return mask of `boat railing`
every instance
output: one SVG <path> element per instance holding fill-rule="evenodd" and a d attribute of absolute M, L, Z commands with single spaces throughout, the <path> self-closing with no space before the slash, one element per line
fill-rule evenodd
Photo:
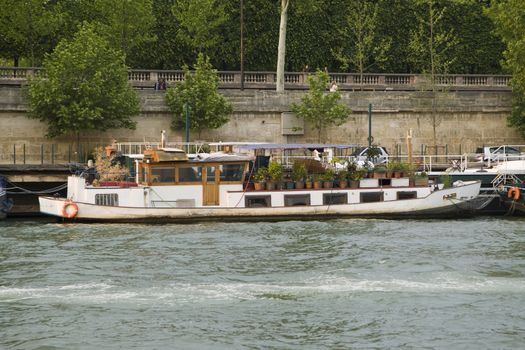
<path fill-rule="evenodd" d="M 187 153 L 202 153 L 206 151 L 205 142 L 165 142 L 163 146 L 160 142 L 143 142 L 116 142 L 116 150 L 125 155 L 132 155 L 143 154 L 145 150 L 153 149 L 154 150 L 161 148 L 178 148 L 183 150 Z"/>
<path fill-rule="evenodd" d="M 412 163 L 414 170 L 427 172 L 451 170 L 458 171 L 463 171 L 470 167 L 487 167 L 487 164 L 476 160 L 475 154 L 466 154 L 428 155 L 413 155 L 410 160 L 407 155 L 402 155 L 390 156 L 384 164 L 385 165 L 392 161 L 397 161 L 405 163 Z M 291 168 L 295 160 L 300 160 L 309 159 L 316 160 L 327 166 L 334 166 L 340 168 L 333 163 L 339 163 L 341 164 L 361 161 L 361 159 L 353 156 L 330 156 L 320 153 L 319 157 L 299 155 L 273 155 L 272 159 L 277 161 L 286 168 Z"/>

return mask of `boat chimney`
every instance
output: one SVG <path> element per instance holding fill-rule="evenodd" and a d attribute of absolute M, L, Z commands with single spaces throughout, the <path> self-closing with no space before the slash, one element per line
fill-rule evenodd
<path fill-rule="evenodd" d="M 165 130 L 161 130 L 161 137 L 160 148 L 165 148 L 166 144 L 166 132 Z"/>

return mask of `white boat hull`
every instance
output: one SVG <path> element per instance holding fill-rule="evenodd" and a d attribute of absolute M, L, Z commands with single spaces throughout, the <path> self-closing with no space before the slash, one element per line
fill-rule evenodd
<path fill-rule="evenodd" d="M 186 221 L 212 219 L 237 220 L 264 218 L 264 219 L 344 217 L 349 216 L 409 217 L 426 216 L 426 217 L 451 216 L 468 212 L 474 209 L 468 204 L 478 196 L 480 188 L 480 182 L 478 181 L 451 188 L 434 191 L 424 198 L 420 198 L 364 203 L 298 206 L 260 207 L 255 208 L 237 207 L 179 207 L 175 208 L 108 206 L 95 205 L 76 201 L 78 211 L 72 220 L 87 221 L 155 221 Z M 39 199 L 41 212 L 45 214 L 65 218 L 64 212 L 65 198 L 41 197 Z"/>

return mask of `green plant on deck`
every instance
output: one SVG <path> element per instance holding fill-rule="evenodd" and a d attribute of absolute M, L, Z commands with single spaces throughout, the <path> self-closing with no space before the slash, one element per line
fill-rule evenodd
<path fill-rule="evenodd" d="M 364 170 L 356 170 L 350 174 L 350 179 L 353 181 L 358 181 L 364 178 L 364 176 L 366 173 L 366 171 Z"/>
<path fill-rule="evenodd" d="M 281 164 L 276 161 L 271 160 L 268 166 L 268 174 L 270 178 L 273 182 L 277 182 L 281 180 L 283 171 L 282 166 Z"/>
<path fill-rule="evenodd" d="M 378 173 L 383 174 L 387 172 L 387 168 L 385 166 L 379 165 L 377 166 L 373 169 L 374 174 L 375 173 Z"/>
<path fill-rule="evenodd" d="M 262 167 L 258 168 L 253 177 L 252 176 L 254 182 L 260 182 L 258 183 L 264 182 L 267 180 L 268 176 L 268 169 L 265 167 Z"/>
<path fill-rule="evenodd" d="M 321 181 L 329 182 L 334 181 L 335 177 L 335 174 L 333 170 L 329 168 L 330 169 L 326 169 L 325 173 L 321 175 Z"/>
<path fill-rule="evenodd" d="M 295 181 L 305 181 L 306 178 L 308 174 L 306 166 L 303 162 L 299 161 L 295 161 L 293 164 L 292 169 L 292 179 Z"/>
<path fill-rule="evenodd" d="M 349 172 L 347 170 L 343 169 L 344 170 L 339 170 L 336 175 L 338 180 L 340 181 L 344 181 L 348 180 Z"/>

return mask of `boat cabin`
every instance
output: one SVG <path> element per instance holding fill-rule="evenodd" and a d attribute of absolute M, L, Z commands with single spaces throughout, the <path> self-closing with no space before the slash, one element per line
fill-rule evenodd
<path fill-rule="evenodd" d="M 210 205 L 220 205 L 221 193 L 224 197 L 227 191 L 242 190 L 252 157 L 223 154 L 215 154 L 207 155 L 201 158 L 188 159 L 185 152 L 179 149 L 163 149 L 161 150 L 150 150 L 146 151 L 142 160 L 138 162 L 137 183 L 144 186 L 171 186 L 162 190 L 166 198 L 174 197 L 167 193 L 171 191 L 188 194 L 187 198 L 195 198 L 195 202 L 186 204 L 191 206 Z M 196 193 L 202 192 L 202 204 L 197 198 Z M 152 200 L 163 201 L 160 194 L 157 199 Z"/>

